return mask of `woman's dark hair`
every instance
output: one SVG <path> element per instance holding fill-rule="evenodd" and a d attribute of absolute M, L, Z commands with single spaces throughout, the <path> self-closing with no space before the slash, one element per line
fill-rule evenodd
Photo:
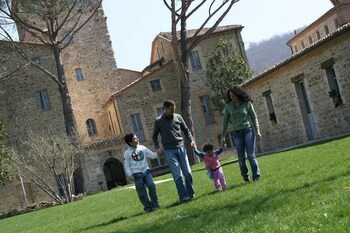
<path fill-rule="evenodd" d="M 205 152 L 209 152 L 207 151 L 213 150 L 214 146 L 213 144 L 208 143 L 203 146 L 203 151 Z"/>
<path fill-rule="evenodd" d="M 234 86 L 228 90 L 227 93 L 227 103 L 232 101 L 231 97 L 230 96 L 230 92 L 231 92 L 235 95 L 236 95 L 239 100 L 243 102 L 249 102 L 247 101 L 253 102 L 249 94 L 243 90 L 240 86 Z"/>
<path fill-rule="evenodd" d="M 125 135 L 124 138 L 125 143 L 126 143 L 130 146 L 131 146 L 130 143 L 132 142 L 135 135 L 134 133 L 129 133 Z"/>
<path fill-rule="evenodd" d="M 175 102 L 172 100 L 165 100 L 163 104 L 164 109 L 165 108 L 168 108 L 172 106 L 175 106 Z"/>

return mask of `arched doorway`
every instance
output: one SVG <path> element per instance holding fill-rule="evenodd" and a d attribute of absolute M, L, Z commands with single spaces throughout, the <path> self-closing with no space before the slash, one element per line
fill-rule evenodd
<path fill-rule="evenodd" d="M 108 190 L 109 190 L 115 187 L 125 185 L 127 184 L 125 175 L 122 163 L 117 159 L 113 158 L 110 158 L 106 160 L 103 167 L 104 173 L 106 180 Z"/>

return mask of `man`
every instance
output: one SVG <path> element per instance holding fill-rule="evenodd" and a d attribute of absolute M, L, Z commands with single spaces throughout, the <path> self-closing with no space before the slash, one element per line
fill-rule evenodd
<path fill-rule="evenodd" d="M 162 115 L 155 119 L 153 134 L 152 138 L 155 148 L 159 154 L 164 152 L 169 166 L 178 192 L 179 198 L 181 203 L 186 202 L 193 198 L 195 196 L 193 184 L 193 180 L 185 146 L 183 140 L 182 133 L 191 144 L 192 148 L 196 148 L 196 144 L 193 140 L 191 133 L 181 115 L 175 113 L 176 106 L 174 100 L 166 100 L 163 104 L 164 113 Z M 160 146 L 158 140 L 159 133 L 161 137 L 162 149 Z M 185 186 L 181 175 L 183 174 L 185 181 Z"/>

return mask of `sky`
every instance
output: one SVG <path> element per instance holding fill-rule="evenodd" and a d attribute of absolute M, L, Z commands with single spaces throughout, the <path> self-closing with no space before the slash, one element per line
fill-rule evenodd
<path fill-rule="evenodd" d="M 171 32 L 171 17 L 170 12 L 165 6 L 162 0 L 103 0 L 103 6 L 107 21 L 108 28 L 118 68 L 141 71 L 150 64 L 151 46 L 152 42 L 160 32 Z M 250 43 L 256 43 L 270 38 L 277 35 L 296 30 L 313 22 L 329 10 L 333 6 L 330 0 L 240 0 L 234 4 L 229 13 L 221 23 L 220 26 L 236 24 L 244 26 L 241 35 L 247 49 Z M 199 27 L 206 18 L 208 7 L 189 18 L 187 24 L 187 29 L 194 29 Z"/>

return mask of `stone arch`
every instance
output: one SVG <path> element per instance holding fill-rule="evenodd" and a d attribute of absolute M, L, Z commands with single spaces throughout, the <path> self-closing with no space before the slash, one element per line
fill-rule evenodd
<path fill-rule="evenodd" d="M 122 186 L 127 184 L 126 178 L 124 170 L 123 164 L 118 157 L 117 155 L 116 157 L 116 152 L 111 150 L 103 156 L 103 163 L 102 168 L 103 166 L 103 171 L 107 188 L 109 190 L 118 186 Z"/>

